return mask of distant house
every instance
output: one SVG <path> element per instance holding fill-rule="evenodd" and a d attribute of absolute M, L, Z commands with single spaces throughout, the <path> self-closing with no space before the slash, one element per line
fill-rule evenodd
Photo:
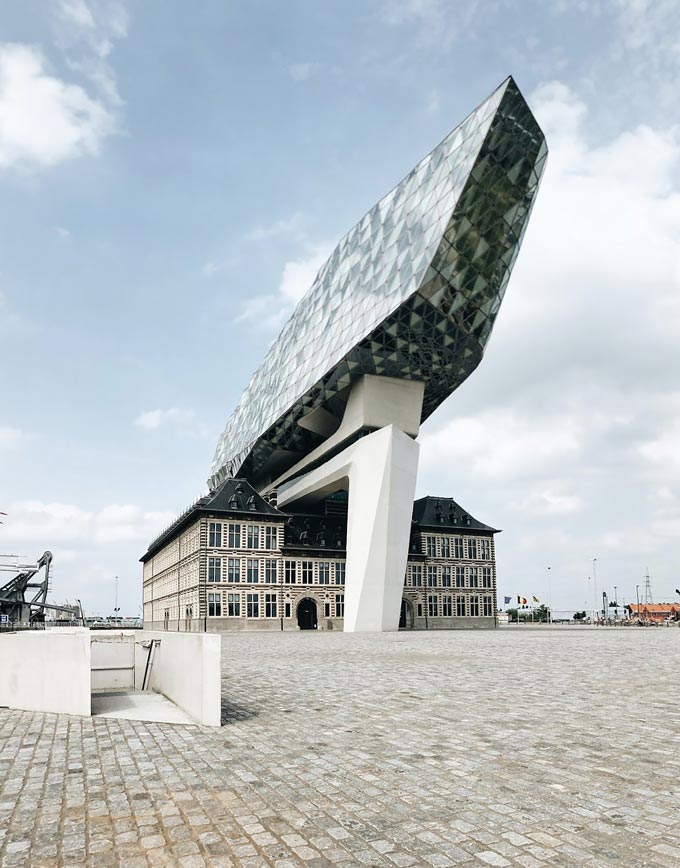
<path fill-rule="evenodd" d="M 680 620 L 680 605 L 675 603 L 642 603 L 640 604 L 630 604 L 626 606 L 630 619 L 651 622 L 663 622 L 667 620 L 677 621 Z"/>

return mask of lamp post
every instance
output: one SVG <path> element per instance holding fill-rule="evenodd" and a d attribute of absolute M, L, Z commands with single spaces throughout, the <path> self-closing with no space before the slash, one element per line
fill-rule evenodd
<path fill-rule="evenodd" d="M 637 608 L 637 612 L 636 612 L 638 620 L 640 620 L 640 611 L 639 590 L 639 585 L 636 585 L 636 590 Z"/>
<path fill-rule="evenodd" d="M 599 622 L 599 615 L 597 611 L 598 602 L 597 597 L 597 587 L 596 564 L 597 558 L 592 558 L 593 570 L 593 587 L 594 601 L 596 609 L 595 613 Z"/>
<path fill-rule="evenodd" d="M 548 590 L 547 613 L 547 621 L 549 625 L 552 621 L 551 600 L 551 567 L 549 564 L 547 567 Z"/>
<path fill-rule="evenodd" d="M 614 586 L 615 596 L 614 600 L 615 606 L 615 621 L 618 620 L 618 603 L 617 590 L 617 586 Z"/>
<path fill-rule="evenodd" d="M 116 574 L 115 579 L 115 592 L 114 615 L 114 623 L 119 620 L 118 614 L 120 610 L 118 606 L 118 577 Z"/>

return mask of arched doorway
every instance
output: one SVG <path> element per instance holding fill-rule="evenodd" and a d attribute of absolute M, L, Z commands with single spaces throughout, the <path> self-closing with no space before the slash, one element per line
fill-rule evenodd
<path fill-rule="evenodd" d="M 399 624 L 399 629 L 413 629 L 413 611 L 412 604 L 407 599 L 402 599 L 401 604 Z"/>
<path fill-rule="evenodd" d="M 313 630 L 317 629 L 317 604 L 312 598 L 305 598 L 300 601 L 297 610 L 297 618 L 299 630 Z"/>

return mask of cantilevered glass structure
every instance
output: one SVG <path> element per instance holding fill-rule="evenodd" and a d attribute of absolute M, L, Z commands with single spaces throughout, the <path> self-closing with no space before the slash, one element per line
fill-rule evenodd
<path fill-rule="evenodd" d="M 422 422 L 465 380 L 481 361 L 528 221 L 548 152 L 543 134 L 512 78 L 507 79 L 347 233 L 329 257 L 246 388 L 218 443 L 210 480 L 212 489 L 228 476 L 245 477 L 263 486 L 305 457 L 324 441 L 324 431 L 304 421 L 322 409 L 325 419 L 341 420 L 351 385 L 365 374 L 424 382 Z"/>

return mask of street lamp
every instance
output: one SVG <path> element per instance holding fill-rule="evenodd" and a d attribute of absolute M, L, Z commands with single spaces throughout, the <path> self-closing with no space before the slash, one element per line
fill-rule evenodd
<path fill-rule="evenodd" d="M 639 589 L 639 585 L 636 585 L 636 590 L 637 608 L 636 615 L 637 613 L 638 622 L 640 619 L 640 610 Z"/>
<path fill-rule="evenodd" d="M 619 619 L 618 618 L 618 603 L 617 590 L 617 586 L 614 586 L 615 596 L 614 602 L 615 604 L 615 620 Z"/>
<path fill-rule="evenodd" d="M 549 624 L 552 622 L 551 601 L 551 566 L 548 565 L 547 568 L 548 590 L 547 613 L 547 621 Z"/>
<path fill-rule="evenodd" d="M 596 568 L 596 564 L 597 558 L 592 558 L 593 570 L 593 590 L 594 598 L 596 613 L 597 615 L 597 608 L 598 604 L 597 595 L 597 585 Z M 599 614 L 597 619 L 599 622 Z"/>

